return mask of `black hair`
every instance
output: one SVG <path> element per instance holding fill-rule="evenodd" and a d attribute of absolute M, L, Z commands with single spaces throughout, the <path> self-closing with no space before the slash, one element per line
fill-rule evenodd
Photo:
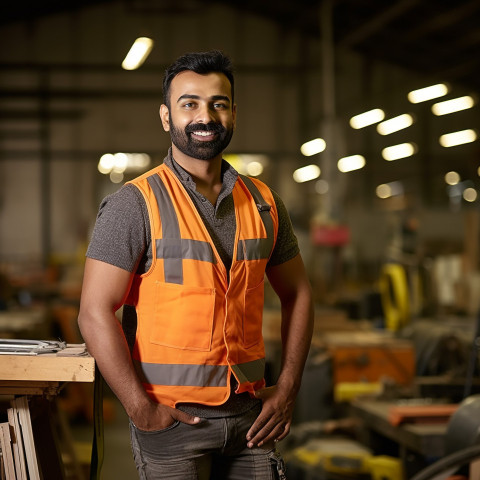
<path fill-rule="evenodd" d="M 232 104 L 234 95 L 234 83 L 233 66 L 229 57 L 217 50 L 205 52 L 187 53 L 178 58 L 175 62 L 166 69 L 163 81 L 163 92 L 164 102 L 170 109 L 170 86 L 172 81 L 175 76 L 184 71 L 192 71 L 198 74 L 206 74 L 215 72 L 224 74 L 230 82 L 231 86 Z"/>

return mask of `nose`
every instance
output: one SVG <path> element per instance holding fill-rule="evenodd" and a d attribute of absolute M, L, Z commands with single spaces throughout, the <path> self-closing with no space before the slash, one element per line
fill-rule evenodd
<path fill-rule="evenodd" d="M 198 123 L 208 124 L 208 123 L 217 121 L 216 111 L 207 103 L 203 103 L 198 106 L 196 113 L 195 120 Z"/>

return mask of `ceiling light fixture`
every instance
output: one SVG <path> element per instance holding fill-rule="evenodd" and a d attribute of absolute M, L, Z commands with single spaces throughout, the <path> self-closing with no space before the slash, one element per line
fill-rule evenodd
<path fill-rule="evenodd" d="M 467 129 L 465 130 L 459 131 L 446 134 L 440 136 L 439 141 L 440 145 L 444 147 L 450 147 L 473 142 L 478 138 L 476 131 L 472 129 Z"/>
<path fill-rule="evenodd" d="M 417 151 L 416 145 L 412 143 L 404 143 L 384 148 L 382 151 L 382 156 L 386 161 L 391 161 L 411 156 Z"/>
<path fill-rule="evenodd" d="M 388 135 L 397 131 L 407 128 L 413 124 L 414 120 L 413 116 L 409 114 L 404 114 L 397 116 L 388 120 L 384 121 L 377 125 L 377 132 L 382 135 Z"/>
<path fill-rule="evenodd" d="M 321 152 L 325 150 L 326 146 L 326 141 L 321 138 L 317 138 L 303 144 L 300 148 L 301 152 L 304 156 L 311 156 Z"/>
<path fill-rule="evenodd" d="M 295 170 L 293 174 L 293 178 L 297 183 L 301 183 L 309 181 L 317 178 L 320 176 L 321 172 L 320 168 L 317 165 L 313 164 Z"/>
<path fill-rule="evenodd" d="M 357 115 L 351 118 L 349 123 L 352 128 L 356 129 L 360 129 L 373 124 L 377 123 L 381 121 L 385 118 L 385 114 L 383 110 L 377 108 Z"/>
<path fill-rule="evenodd" d="M 126 70 L 134 70 L 140 67 L 144 62 L 153 47 L 153 39 L 146 37 L 138 37 L 135 41 L 126 56 L 122 63 L 122 68 Z"/>
<path fill-rule="evenodd" d="M 365 158 L 361 155 L 351 155 L 353 156 L 344 157 L 339 160 L 337 164 L 338 170 L 343 173 L 361 169 L 365 166 L 366 162 Z"/>
<path fill-rule="evenodd" d="M 475 105 L 475 101 L 473 97 L 469 96 L 464 96 L 453 99 L 437 103 L 432 106 L 432 111 L 435 115 L 439 116 L 448 114 L 460 111 L 471 108 Z"/>
<path fill-rule="evenodd" d="M 409 92 L 407 96 L 409 101 L 412 103 L 419 103 L 423 102 L 446 95 L 450 89 L 446 84 L 442 83 Z"/>

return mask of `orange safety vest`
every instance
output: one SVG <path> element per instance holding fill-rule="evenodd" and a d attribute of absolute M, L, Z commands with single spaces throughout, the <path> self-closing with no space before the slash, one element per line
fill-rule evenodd
<path fill-rule="evenodd" d="M 278 214 L 270 189 L 260 181 L 246 177 L 238 178 L 232 191 L 235 208 L 236 228 L 234 249 L 229 282 L 226 269 L 204 224 L 191 199 L 175 174 L 163 164 L 131 182 L 140 190 L 146 201 L 151 224 L 153 255 L 152 266 L 145 274 L 135 275 L 126 303 L 135 306 L 137 315 L 137 333 L 132 355 L 135 367 L 148 394 L 157 402 L 171 406 L 185 402 L 219 406 L 229 398 L 231 372 L 239 384 L 236 393 L 252 392 L 264 386 L 265 353 L 262 332 L 265 269 L 277 237 L 278 227 Z"/>

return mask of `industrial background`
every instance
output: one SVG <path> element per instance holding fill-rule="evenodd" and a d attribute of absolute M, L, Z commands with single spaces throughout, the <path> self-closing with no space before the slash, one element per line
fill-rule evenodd
<path fill-rule="evenodd" d="M 234 62 L 237 127 L 226 157 L 239 171 L 258 176 L 280 194 L 288 208 L 313 287 L 317 311 L 314 342 L 296 412 L 298 429 L 284 446 L 292 479 L 353 478 L 394 479 L 408 478 L 452 451 L 454 443 L 478 444 L 478 435 L 458 441 L 458 424 L 424 411 L 415 418 L 429 416 L 435 433 L 411 431 L 408 414 L 395 424 L 388 417 L 388 401 L 419 398 L 451 408 L 478 392 L 478 313 L 480 309 L 479 220 L 480 163 L 479 134 L 480 55 L 480 0 L 295 0 L 106 0 L 34 1 L 20 0 L 0 4 L 0 338 L 61 338 L 71 343 L 81 343 L 75 324 L 86 247 L 101 199 L 126 181 L 162 162 L 171 140 L 161 127 L 158 112 L 162 99 L 161 82 L 164 69 L 182 53 L 218 49 L 229 55 Z M 123 411 L 107 393 L 104 479 L 135 478 Z M 81 394 L 62 391 L 62 406 L 77 453 L 72 463 L 87 470 L 92 415 L 79 399 L 88 403 L 92 393 L 86 385 Z M 269 348 L 272 379 L 278 366 L 278 304 L 267 289 L 264 332 Z M 122 62 L 136 37 L 150 37 L 154 43 L 150 54 L 138 70 L 122 70 Z M 444 86 L 443 96 L 413 104 L 409 92 L 440 84 Z M 390 134 L 379 133 L 381 122 L 408 113 L 411 125 Z M 441 115 L 431 107 L 440 102 L 467 97 L 469 108 Z M 363 128 L 352 127 L 352 117 L 380 108 L 381 117 Z M 333 467 L 323 439 L 331 446 L 341 440 L 343 467 Z M 364 390 L 377 395 L 372 412 L 385 409 L 385 418 L 377 419 L 359 399 Z M 323 140 L 323 149 L 307 157 L 300 151 L 303 144 L 318 137 Z M 410 152 L 394 160 L 385 148 L 404 144 Z M 466 142 L 447 146 L 446 134 L 466 132 Z M 369 457 L 371 466 L 348 466 L 348 460 Z M 100 159 L 123 159 L 122 168 L 102 165 Z M 344 158 L 361 162 L 351 172 L 338 161 Z M 65 477 L 83 478 L 77 468 Z M 375 476 L 383 468 L 385 477 Z"/>

